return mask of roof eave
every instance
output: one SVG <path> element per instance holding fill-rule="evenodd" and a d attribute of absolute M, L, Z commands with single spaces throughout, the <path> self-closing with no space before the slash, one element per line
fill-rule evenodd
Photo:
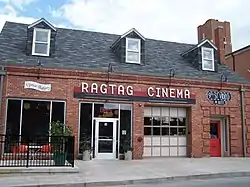
<path fill-rule="evenodd" d="M 28 26 L 28 30 L 29 29 L 33 27 L 42 22 L 45 22 L 49 27 L 55 31 L 57 30 L 54 26 L 45 19 L 43 18 L 40 19 Z"/>

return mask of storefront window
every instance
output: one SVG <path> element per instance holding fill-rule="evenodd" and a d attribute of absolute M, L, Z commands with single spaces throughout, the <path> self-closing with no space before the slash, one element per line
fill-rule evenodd
<path fill-rule="evenodd" d="M 123 151 L 123 143 L 125 139 L 129 139 L 131 142 L 131 126 L 132 118 L 131 120 L 132 112 L 132 106 L 129 104 L 120 104 L 120 148 L 119 152 L 122 153 Z"/>
<path fill-rule="evenodd" d="M 81 154 L 82 152 L 81 145 L 83 145 L 83 141 L 89 140 L 90 141 L 91 141 L 92 131 L 92 108 L 93 104 L 91 103 L 80 103 L 80 122 L 79 127 L 80 125 L 79 134 L 79 153 Z"/>
<path fill-rule="evenodd" d="M 118 118 L 119 116 L 119 104 L 109 103 L 95 103 L 94 106 L 94 117 L 101 118 Z"/>
<path fill-rule="evenodd" d="M 55 121 L 59 121 L 64 123 L 65 115 L 65 102 L 61 101 L 53 101 L 33 100 L 11 99 L 7 99 L 7 109 L 6 130 L 6 134 L 9 139 L 5 146 L 5 152 L 10 152 L 9 146 L 20 143 L 26 144 L 28 139 L 30 144 L 39 145 L 43 145 L 48 143 L 49 139 L 48 134 L 49 136 L 50 122 Z"/>

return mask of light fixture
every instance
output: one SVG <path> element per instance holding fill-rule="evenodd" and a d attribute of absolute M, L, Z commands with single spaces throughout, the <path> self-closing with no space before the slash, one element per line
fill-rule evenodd
<path fill-rule="evenodd" d="M 23 106 L 24 109 L 26 110 L 30 109 L 30 103 L 24 103 Z"/>

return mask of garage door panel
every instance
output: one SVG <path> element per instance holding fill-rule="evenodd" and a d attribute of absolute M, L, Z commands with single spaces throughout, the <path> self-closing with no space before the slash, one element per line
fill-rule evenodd
<path fill-rule="evenodd" d="M 179 145 L 178 144 L 178 137 L 172 136 L 170 136 L 170 145 L 175 146 Z"/>
<path fill-rule="evenodd" d="M 178 137 L 179 141 L 178 139 L 179 142 L 177 143 L 181 146 L 186 146 L 187 143 L 186 140 L 187 139 L 184 135 L 183 137 L 181 136 Z"/>
<path fill-rule="evenodd" d="M 178 156 L 178 150 L 177 152 L 178 148 L 179 147 L 170 147 L 170 156 Z"/>
<path fill-rule="evenodd" d="M 161 151 L 162 155 L 160 156 L 170 156 L 170 147 L 161 147 Z"/>
<path fill-rule="evenodd" d="M 152 146 L 160 146 L 161 144 L 161 140 L 160 136 L 155 136 L 157 137 L 153 136 L 152 139 Z"/>
<path fill-rule="evenodd" d="M 144 136 L 144 146 L 151 146 L 152 143 L 151 140 L 152 139 L 151 136 Z"/>
<path fill-rule="evenodd" d="M 177 147 L 179 148 L 178 153 L 179 151 L 179 155 L 177 156 L 186 156 L 187 155 L 186 150 L 187 152 L 186 147 Z"/>
<path fill-rule="evenodd" d="M 152 156 L 161 156 L 161 147 L 153 147 L 152 150 L 153 151 L 152 154 L 153 152 Z"/>
<path fill-rule="evenodd" d="M 146 156 L 152 156 L 151 153 L 151 147 L 144 147 L 144 151 L 143 155 Z"/>
<path fill-rule="evenodd" d="M 170 139 L 169 136 L 162 136 L 161 141 L 161 145 L 164 146 L 169 146 Z"/>

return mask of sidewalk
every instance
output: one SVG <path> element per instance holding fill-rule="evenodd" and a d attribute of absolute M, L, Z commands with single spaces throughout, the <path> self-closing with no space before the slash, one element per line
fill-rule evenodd
<path fill-rule="evenodd" d="M 26 175 L 4 176 L 0 177 L 0 187 L 19 186 L 51 186 L 59 186 L 57 187 L 69 186 L 69 184 L 75 184 L 72 186 L 104 186 L 115 185 L 130 184 L 150 182 L 157 182 L 165 180 L 171 180 L 176 179 L 180 180 L 194 178 L 226 177 L 243 176 L 250 176 L 250 158 L 160 158 L 156 159 L 150 159 L 127 161 L 76 161 L 76 164 L 79 168 L 81 172 L 73 174 L 56 174 L 52 175 L 48 174 L 32 175 Z"/>

